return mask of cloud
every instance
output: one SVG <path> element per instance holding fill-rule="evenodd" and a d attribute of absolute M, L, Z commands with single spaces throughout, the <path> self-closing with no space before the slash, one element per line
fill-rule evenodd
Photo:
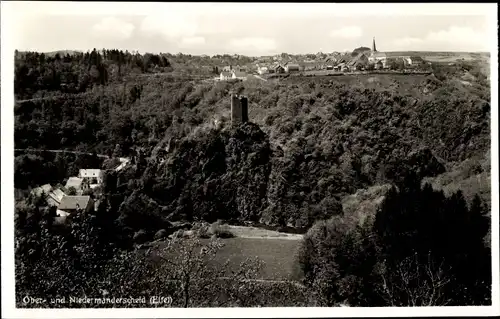
<path fill-rule="evenodd" d="M 205 44 L 206 41 L 204 37 L 199 36 L 196 36 L 192 37 L 186 37 L 182 38 L 181 43 L 181 45 L 191 46 L 192 45 L 201 45 Z"/>
<path fill-rule="evenodd" d="M 105 17 L 101 21 L 93 26 L 93 31 L 102 35 L 112 37 L 116 37 L 122 39 L 129 39 L 135 29 L 134 24 L 124 21 L 114 17 Z"/>
<path fill-rule="evenodd" d="M 229 46 L 232 51 L 236 51 L 240 52 L 244 51 L 263 52 L 268 52 L 275 51 L 277 47 L 277 44 L 275 40 L 276 39 L 264 37 L 247 37 L 245 38 L 237 38 L 229 40 Z"/>
<path fill-rule="evenodd" d="M 410 37 L 403 37 L 405 38 L 401 38 L 394 40 L 394 45 L 398 47 L 405 47 L 417 45 L 421 45 L 424 41 L 424 40 L 420 38 Z"/>
<path fill-rule="evenodd" d="M 408 37 L 397 39 L 393 41 L 394 46 L 400 50 L 418 50 L 469 51 L 476 51 L 483 50 L 488 51 L 491 42 L 491 38 L 487 32 L 482 32 L 469 27 L 453 26 L 448 27 L 450 28 L 437 31 L 432 31 L 422 38 Z"/>
<path fill-rule="evenodd" d="M 363 35 L 363 31 L 360 27 L 356 26 L 346 26 L 348 27 L 343 27 L 339 29 L 332 30 L 330 33 L 331 38 L 332 37 L 341 38 L 357 38 L 362 36 Z"/>
<path fill-rule="evenodd" d="M 198 29 L 198 15 L 194 14 L 190 14 L 184 10 L 167 10 L 148 15 L 143 20 L 139 29 L 147 35 L 161 35 L 168 39 L 179 39 L 185 37 L 193 37 L 197 35 Z"/>

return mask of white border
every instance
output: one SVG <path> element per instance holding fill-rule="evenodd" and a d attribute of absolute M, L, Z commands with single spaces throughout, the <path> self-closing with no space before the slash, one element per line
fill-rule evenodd
<path fill-rule="evenodd" d="M 310 10 L 319 12 L 328 5 L 334 5 L 342 15 L 356 14 L 383 15 L 484 15 L 490 17 L 492 34 L 491 43 L 491 111 L 492 215 L 492 226 L 493 282 L 492 297 L 493 305 L 488 307 L 383 308 L 237 308 L 171 309 L 88 309 L 76 310 L 54 309 L 16 309 L 14 301 L 14 286 L 13 237 L 14 233 L 13 212 L 13 158 L 13 61 L 16 15 L 15 8 L 20 2 L 1 2 L 1 130 L 2 134 L 1 163 L 1 192 L 2 218 L 1 223 L 2 253 L 2 317 L 15 318 L 69 318 L 73 317 L 88 318 L 135 318 L 163 316 L 185 318 L 207 317 L 211 318 L 232 317 L 346 317 L 361 317 L 372 316 L 376 317 L 415 316 L 491 316 L 500 314 L 499 275 L 499 216 L 498 117 L 498 67 L 497 8 L 495 4 L 368 4 L 311 4 Z M 39 1 L 29 13 L 76 14 L 131 14 L 138 15 L 150 13 L 158 9 L 158 5 L 180 5 L 161 3 L 128 3 L 124 5 L 114 2 L 48 2 L 43 5 Z M 225 9 L 228 13 L 244 5 L 254 9 L 257 4 L 227 4 L 223 7 L 219 4 L 208 3 L 204 4 L 196 3 L 211 9 Z M 283 8 L 283 4 L 262 3 L 266 6 L 279 6 Z M 30 8 L 31 3 L 23 3 L 23 7 Z M 298 4 L 286 4 L 287 8 Z"/>

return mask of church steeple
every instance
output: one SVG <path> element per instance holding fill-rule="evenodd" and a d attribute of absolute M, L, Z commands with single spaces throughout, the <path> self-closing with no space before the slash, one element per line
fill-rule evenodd
<path fill-rule="evenodd" d="M 373 37 L 373 41 L 372 50 L 374 52 L 378 51 L 376 50 L 375 37 Z"/>

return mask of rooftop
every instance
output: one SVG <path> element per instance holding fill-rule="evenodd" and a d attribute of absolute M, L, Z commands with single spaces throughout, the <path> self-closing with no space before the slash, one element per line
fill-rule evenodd
<path fill-rule="evenodd" d="M 77 177 L 70 177 L 67 182 L 65 186 L 66 188 L 73 187 L 77 189 L 79 189 L 80 188 L 82 183 L 82 179 Z"/>
<path fill-rule="evenodd" d="M 64 197 L 63 197 L 58 207 L 59 210 L 73 210 L 79 208 L 83 210 L 85 210 L 89 204 L 90 200 L 90 196 L 66 196 Z"/>
<path fill-rule="evenodd" d="M 235 77 L 245 77 L 248 75 L 244 72 L 236 71 L 234 73 Z"/>
<path fill-rule="evenodd" d="M 79 176 L 82 177 L 99 177 L 99 176 L 101 173 L 101 169 L 80 169 L 79 172 Z"/>

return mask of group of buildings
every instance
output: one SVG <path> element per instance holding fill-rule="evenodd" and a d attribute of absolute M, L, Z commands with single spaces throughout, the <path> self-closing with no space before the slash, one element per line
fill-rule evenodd
<path fill-rule="evenodd" d="M 420 56 L 407 56 L 389 55 L 384 52 L 378 51 L 376 45 L 374 37 L 371 51 L 368 49 L 364 51 L 351 54 L 337 54 L 326 58 L 320 68 L 320 69 L 331 70 L 343 72 L 373 70 L 378 70 L 394 68 L 417 68 L 423 65 L 425 62 Z"/>
<path fill-rule="evenodd" d="M 79 210 L 86 212 L 91 211 L 95 209 L 95 200 L 89 195 L 84 195 L 84 192 L 89 189 L 97 190 L 103 182 L 103 171 L 100 169 L 80 169 L 77 177 L 69 177 L 64 187 L 56 188 L 48 184 L 32 189 L 31 194 L 37 197 L 43 197 L 48 207 L 57 207 L 56 214 L 60 217 L 64 217 L 74 213 Z"/>
<path fill-rule="evenodd" d="M 245 81 L 250 71 L 259 75 L 272 74 L 289 73 L 305 71 L 324 70 L 328 70 L 342 72 L 373 70 L 411 68 L 417 68 L 426 62 L 420 56 L 400 56 L 383 52 L 377 50 L 374 37 L 371 50 L 368 48 L 362 51 L 350 53 L 341 53 L 337 52 L 299 61 L 288 56 L 284 56 L 274 57 L 265 63 L 262 58 L 250 67 L 230 66 L 226 66 L 220 74 L 220 80 L 240 79 Z"/>
<path fill-rule="evenodd" d="M 49 184 L 42 185 L 31 190 L 31 195 L 38 197 L 42 197 L 48 207 L 56 207 L 56 218 L 64 218 L 79 211 L 88 212 L 96 210 L 99 203 L 98 199 L 103 181 L 103 170 L 99 169 L 80 169 L 77 176 L 70 176 L 63 187 L 54 187 Z M 129 163 L 129 159 L 121 158 L 120 163 L 114 170 L 119 172 Z M 87 194 L 92 192 L 92 195 Z"/>

